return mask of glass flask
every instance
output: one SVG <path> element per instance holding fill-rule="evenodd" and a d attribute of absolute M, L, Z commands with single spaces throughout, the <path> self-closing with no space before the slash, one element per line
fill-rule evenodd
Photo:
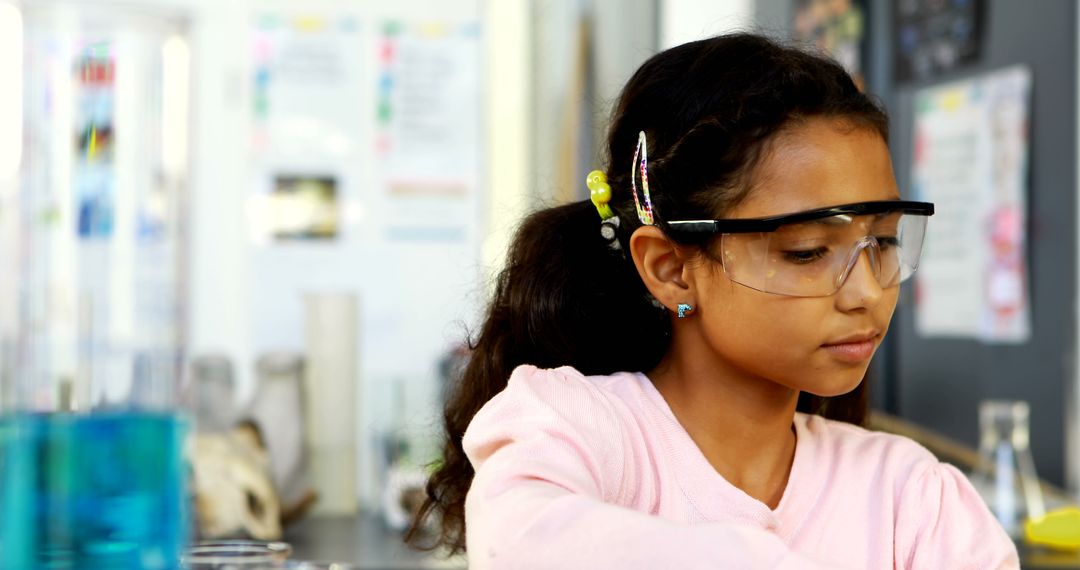
<path fill-rule="evenodd" d="M 1030 448 L 1029 405 L 1022 401 L 982 401 L 979 408 L 980 438 L 979 464 L 973 480 L 996 517 L 1012 536 L 1019 536 L 1023 518 L 1041 518 L 1045 513 L 1045 507 Z"/>

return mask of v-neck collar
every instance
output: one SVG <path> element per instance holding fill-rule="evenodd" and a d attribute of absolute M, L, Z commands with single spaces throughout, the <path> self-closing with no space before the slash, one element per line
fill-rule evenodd
<path fill-rule="evenodd" d="M 685 496 L 706 521 L 735 520 L 756 525 L 776 532 L 783 538 L 788 539 L 800 529 L 820 491 L 812 464 L 816 445 L 814 435 L 806 427 L 807 415 L 797 412 L 793 420 L 796 436 L 796 446 L 787 485 L 775 510 L 749 495 L 728 481 L 713 467 L 676 417 L 666 400 L 647 376 L 639 371 L 638 376 L 649 399 L 659 413 L 663 440 L 667 452 L 677 463 L 676 474 L 680 486 Z"/>

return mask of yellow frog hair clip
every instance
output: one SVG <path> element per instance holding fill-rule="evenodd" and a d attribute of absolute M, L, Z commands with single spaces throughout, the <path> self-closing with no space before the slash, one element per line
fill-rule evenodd
<path fill-rule="evenodd" d="M 598 169 L 589 173 L 586 179 L 586 184 L 590 191 L 590 198 L 601 219 L 601 236 L 612 250 L 621 250 L 621 245 L 617 238 L 617 230 L 620 224 L 620 220 L 609 205 L 612 195 L 611 189 L 607 181 L 606 174 Z"/>
<path fill-rule="evenodd" d="M 593 170 L 588 175 L 586 179 L 586 184 L 590 191 L 590 198 L 597 210 L 602 220 L 606 220 L 615 216 L 609 205 L 612 196 L 611 189 L 607 181 L 606 175 L 603 171 L 597 170 Z"/>

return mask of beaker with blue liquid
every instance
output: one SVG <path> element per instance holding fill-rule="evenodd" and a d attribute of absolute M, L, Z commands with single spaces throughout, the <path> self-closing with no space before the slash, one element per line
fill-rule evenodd
<path fill-rule="evenodd" d="M 16 138 L 0 140 L 0 355 L 0 569 L 150 570 L 179 568 L 181 553 L 189 542 L 190 514 L 184 444 L 189 422 L 180 405 L 185 345 L 182 205 L 187 168 L 186 159 L 188 51 L 182 21 L 149 11 L 127 13 L 69 3 L 14 3 L 0 0 L 0 74 L 19 97 L 0 100 L 0 125 L 23 125 Z"/>

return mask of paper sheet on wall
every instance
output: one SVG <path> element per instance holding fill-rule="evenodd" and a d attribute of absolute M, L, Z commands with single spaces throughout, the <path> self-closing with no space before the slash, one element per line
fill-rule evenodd
<path fill-rule="evenodd" d="M 342 119 L 356 114 L 358 102 L 363 94 L 360 59 L 354 55 L 360 50 L 360 25 L 354 17 L 347 15 L 332 16 L 313 14 L 286 15 L 268 12 L 258 16 L 252 30 L 251 43 L 253 70 L 253 99 L 252 150 L 257 159 L 267 160 L 267 156 L 291 154 L 341 156 L 352 150 L 357 135 L 355 122 Z"/>
<path fill-rule="evenodd" d="M 409 400 L 437 397 L 438 389 L 423 395 L 414 389 L 421 382 L 434 386 L 434 365 L 446 351 L 466 337 L 461 324 L 478 312 L 475 291 L 478 278 L 481 204 L 481 174 L 483 170 L 482 116 L 484 87 L 482 30 L 478 20 L 402 19 L 381 21 L 376 30 L 376 73 L 374 77 L 374 180 L 378 188 L 372 210 L 379 212 L 372 225 L 377 228 L 380 253 L 379 276 L 364 293 L 379 301 L 368 304 L 365 329 L 379 332 L 365 336 L 365 355 L 372 374 L 390 374 L 394 377 L 424 379 L 405 382 Z"/>
<path fill-rule="evenodd" d="M 362 28 L 357 17 L 349 13 L 281 12 L 269 11 L 256 15 L 249 38 L 252 62 L 251 139 L 252 175 L 256 183 L 248 204 L 249 228 L 253 242 L 260 246 L 302 242 L 330 244 L 344 237 L 338 234 L 346 213 L 362 208 L 359 176 L 362 171 L 360 142 L 364 126 L 371 121 L 358 102 L 365 97 Z"/>
<path fill-rule="evenodd" d="M 425 241 L 466 243 L 478 206 L 476 194 L 480 169 L 480 65 L 482 56 L 479 24 L 417 23 L 386 22 L 380 35 L 376 146 L 384 188 L 385 238 L 391 241 Z"/>
<path fill-rule="evenodd" d="M 993 343 L 1023 343 L 1030 337 L 1030 309 L 1026 252 L 1027 220 L 1026 210 L 1031 70 L 1016 66 L 960 82 L 921 90 L 915 95 L 915 125 L 912 180 L 917 198 L 936 203 L 936 214 L 930 220 L 921 265 L 916 276 L 916 328 L 921 335 L 976 338 Z"/>

